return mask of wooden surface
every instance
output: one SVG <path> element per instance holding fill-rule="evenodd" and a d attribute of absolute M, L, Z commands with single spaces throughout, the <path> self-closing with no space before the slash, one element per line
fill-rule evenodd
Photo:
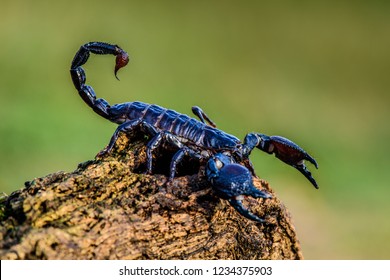
<path fill-rule="evenodd" d="M 254 179 L 255 185 L 272 193 L 274 198 L 265 200 L 261 199 L 246 198 L 245 203 L 254 213 L 266 219 L 267 223 L 261 224 L 248 220 L 237 213 L 228 203 L 215 195 L 205 180 L 203 167 L 194 175 L 179 175 L 172 183 L 168 183 L 165 175 L 146 175 L 142 173 L 145 169 L 145 139 L 129 139 L 123 135 L 119 138 L 112 155 L 82 163 L 71 173 L 59 172 L 27 182 L 25 187 L 3 198 L 0 203 L 0 259 L 299 259 L 303 258 L 298 240 L 288 212 L 265 181 Z M 169 155 L 155 160 L 155 170 L 164 173 L 169 165 Z M 193 172 L 184 168 L 182 174 Z"/>

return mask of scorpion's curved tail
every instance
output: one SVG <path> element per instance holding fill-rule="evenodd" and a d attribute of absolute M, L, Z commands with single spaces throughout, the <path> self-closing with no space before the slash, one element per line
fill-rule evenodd
<path fill-rule="evenodd" d="M 72 62 L 70 71 L 73 83 L 79 94 L 86 104 L 91 107 L 94 111 L 105 118 L 109 119 L 109 115 L 108 110 L 110 106 L 106 100 L 102 99 L 97 99 L 94 91 L 92 87 L 85 84 L 86 80 L 85 72 L 82 67 L 87 61 L 89 57 L 90 53 L 99 54 L 110 54 L 116 56 L 116 63 L 114 71 L 115 76 L 118 80 L 117 73 L 119 69 L 127 65 L 129 58 L 128 54 L 123 50 L 119 46 L 101 42 L 91 42 L 81 46 L 79 50 L 76 54 Z"/>

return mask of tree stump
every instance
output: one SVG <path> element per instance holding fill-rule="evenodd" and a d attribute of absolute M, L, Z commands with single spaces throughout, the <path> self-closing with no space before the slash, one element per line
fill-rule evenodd
<path fill-rule="evenodd" d="M 2 198 L 0 202 L 0 259 L 299 259 L 303 258 L 298 240 L 288 212 L 265 180 L 254 179 L 255 186 L 274 195 L 272 199 L 256 199 L 247 197 L 243 203 L 255 214 L 266 219 L 266 223 L 262 224 L 251 221 L 241 216 L 230 206 L 228 202 L 217 197 L 205 180 L 203 167 L 190 162 L 184 164 L 178 177 L 168 184 L 166 173 L 170 155 L 155 159 L 156 175 L 144 175 L 146 156 L 145 138 L 121 135 L 112 153 L 101 158 L 81 163 L 75 171 L 70 173 L 59 172 L 26 182 L 24 188 Z"/>

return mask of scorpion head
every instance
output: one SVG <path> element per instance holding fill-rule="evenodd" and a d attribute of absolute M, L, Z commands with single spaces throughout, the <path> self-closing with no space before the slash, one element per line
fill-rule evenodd
<path fill-rule="evenodd" d="M 271 198 L 271 195 L 265 192 L 258 190 L 253 184 L 251 172 L 245 167 L 239 164 L 235 163 L 232 157 L 221 153 L 218 153 L 209 159 L 206 166 L 206 175 L 207 179 L 211 184 L 213 189 L 219 197 L 228 200 L 231 205 L 242 215 L 247 218 L 259 222 L 264 222 L 264 220 L 255 215 L 243 206 L 242 201 L 245 194 L 257 198 Z"/>

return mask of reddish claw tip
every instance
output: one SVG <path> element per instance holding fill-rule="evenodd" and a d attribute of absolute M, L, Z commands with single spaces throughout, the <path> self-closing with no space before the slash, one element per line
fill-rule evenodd
<path fill-rule="evenodd" d="M 117 78 L 117 73 L 119 69 L 127 65 L 129 61 L 129 57 L 127 53 L 124 51 L 120 49 L 119 48 L 119 52 L 116 56 L 116 63 L 114 73 L 115 73 L 115 77 L 119 80 L 118 76 Z"/>

